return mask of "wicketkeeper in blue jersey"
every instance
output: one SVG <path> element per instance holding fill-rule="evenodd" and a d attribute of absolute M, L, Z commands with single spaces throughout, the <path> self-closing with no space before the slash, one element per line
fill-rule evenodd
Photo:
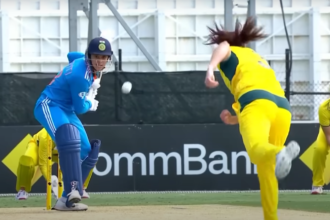
<path fill-rule="evenodd" d="M 112 51 L 110 42 L 102 37 L 98 37 L 91 40 L 85 54 L 74 52 L 68 53 L 69 64 L 63 70 L 59 72 L 41 94 L 35 106 L 34 113 L 35 117 L 39 122 L 47 131 L 55 142 L 58 150 L 60 167 L 63 175 L 64 191 L 61 198 L 58 199 L 53 209 L 63 211 L 76 211 L 87 210 L 88 206 L 84 204 L 80 203 L 83 190 L 83 184 L 89 173 L 94 167 L 98 159 L 99 148 L 101 144 L 100 140 L 93 140 L 90 142 L 83 126 L 76 114 L 83 114 L 89 111 L 96 111 L 98 106 L 98 101 L 94 99 L 100 86 L 100 78 L 103 72 L 107 71 L 111 64 Z"/>

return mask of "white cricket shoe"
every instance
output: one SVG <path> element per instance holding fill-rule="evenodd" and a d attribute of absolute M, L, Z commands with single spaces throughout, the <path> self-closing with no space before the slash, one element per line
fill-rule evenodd
<path fill-rule="evenodd" d="M 51 177 L 51 183 L 52 191 L 54 195 L 55 198 L 58 199 L 58 180 L 57 176 L 53 175 Z"/>
<path fill-rule="evenodd" d="M 62 197 L 56 201 L 56 203 L 52 209 L 52 210 L 63 211 L 86 211 L 88 208 L 88 206 L 84 204 L 80 203 L 73 203 L 71 207 L 67 207 L 66 204 L 66 198 Z"/>
<path fill-rule="evenodd" d="M 16 198 L 18 200 L 27 200 L 28 196 L 28 194 L 25 190 L 21 190 L 17 193 Z"/>
<path fill-rule="evenodd" d="M 315 195 L 322 194 L 323 194 L 323 187 L 321 186 L 313 186 L 312 189 L 311 194 Z"/>
<path fill-rule="evenodd" d="M 67 202 L 70 203 L 79 203 L 81 201 L 81 197 L 79 191 L 77 190 L 72 190 L 71 192 L 67 194 Z"/>
<path fill-rule="evenodd" d="M 83 199 L 89 199 L 90 197 L 88 193 L 87 194 L 86 190 L 83 190 L 82 200 Z"/>
<path fill-rule="evenodd" d="M 291 141 L 288 145 L 281 150 L 276 156 L 276 161 L 275 174 L 278 180 L 285 178 L 289 173 L 291 169 L 292 164 L 292 160 L 296 158 L 299 154 L 300 152 L 300 148 L 299 144 L 295 141 Z"/>

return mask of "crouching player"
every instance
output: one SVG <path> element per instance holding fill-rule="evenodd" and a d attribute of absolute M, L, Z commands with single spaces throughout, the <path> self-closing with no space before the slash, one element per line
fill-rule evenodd
<path fill-rule="evenodd" d="M 324 173 L 326 165 L 326 159 L 329 152 L 330 140 L 330 99 L 326 99 L 319 107 L 319 122 L 320 126 L 318 136 L 313 144 L 314 150 L 312 171 L 313 171 L 312 185 L 312 189 L 311 194 L 323 194 L 323 187 L 325 183 Z"/>
<path fill-rule="evenodd" d="M 47 182 L 47 175 L 48 145 L 51 144 L 52 154 L 52 159 L 54 163 L 58 163 L 58 152 L 55 145 L 47 131 L 43 128 L 37 133 L 33 137 L 29 142 L 26 149 L 25 153 L 20 157 L 19 162 L 17 173 L 16 189 L 17 191 L 16 199 L 21 200 L 25 200 L 28 198 L 28 194 L 32 188 L 32 180 L 35 174 L 35 167 L 38 166 L 42 174 Z M 83 190 L 83 194 L 82 198 L 90 198 L 86 190 L 93 172 L 93 170 L 91 170 L 88 177 L 84 183 Z M 53 193 L 58 197 L 57 193 L 58 193 L 57 189 L 58 181 L 57 177 L 53 175 L 51 178 L 53 189 Z"/>
<path fill-rule="evenodd" d="M 90 41 L 84 57 L 76 59 L 59 72 L 41 94 L 35 106 L 34 113 L 35 117 L 39 122 L 47 131 L 56 143 L 59 155 L 59 161 L 63 177 L 64 190 L 61 198 L 58 199 L 53 209 L 61 211 L 80 211 L 89 209 L 87 205 L 80 203 L 83 192 L 83 183 L 97 162 L 100 145 L 100 140 L 90 144 L 88 137 L 83 125 L 76 114 L 84 114 L 89 111 L 96 111 L 98 106 L 98 101 L 94 99 L 100 86 L 100 77 L 106 69 L 106 65 L 111 63 L 112 52 L 110 42 L 106 39 L 98 37 Z"/>

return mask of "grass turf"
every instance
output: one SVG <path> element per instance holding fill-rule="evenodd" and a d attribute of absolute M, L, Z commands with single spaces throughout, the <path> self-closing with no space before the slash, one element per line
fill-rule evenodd
<path fill-rule="evenodd" d="M 260 206 L 260 193 L 249 193 L 149 193 L 127 194 L 91 194 L 91 198 L 87 200 L 83 200 L 84 203 L 90 206 L 123 206 L 146 205 L 189 205 L 212 204 L 237 205 L 244 206 Z M 311 195 L 307 193 L 280 193 L 279 200 L 279 208 L 286 209 L 309 211 L 316 212 L 330 212 L 329 205 L 330 199 L 330 195 Z M 18 201 L 11 197 L 0 197 L 0 208 L 25 207 L 46 207 L 46 201 L 45 196 L 31 196 L 25 201 Z M 52 205 L 56 202 L 53 198 Z"/>

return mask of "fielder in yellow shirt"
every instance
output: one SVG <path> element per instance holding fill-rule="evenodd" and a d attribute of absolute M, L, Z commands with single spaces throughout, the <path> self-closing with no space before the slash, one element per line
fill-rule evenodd
<path fill-rule="evenodd" d="M 313 144 L 314 148 L 313 163 L 313 174 L 312 194 L 323 194 L 323 187 L 325 184 L 324 173 L 326 165 L 326 159 L 328 154 L 330 143 L 330 99 L 326 99 L 319 107 L 319 112 L 318 110 L 319 117 L 319 121 L 320 125 L 319 132 L 317 138 Z"/>
<path fill-rule="evenodd" d="M 288 144 L 287 147 L 284 146 L 290 129 L 291 121 L 291 116 L 290 105 L 279 82 L 277 81 L 275 73 L 271 68 L 266 60 L 253 50 L 245 46 L 251 41 L 257 40 L 266 37 L 262 32 L 262 28 L 255 27 L 255 19 L 249 16 L 243 27 L 238 21 L 233 32 L 221 30 L 218 26 L 214 29 L 210 28 L 209 45 L 218 45 L 213 52 L 206 75 L 205 82 L 206 86 L 210 88 L 215 88 L 220 84 L 215 80 L 214 71 L 218 66 L 222 78 L 228 88 L 234 96 L 235 102 L 232 106 L 237 116 L 232 116 L 228 110 L 224 110 L 220 116 L 225 124 L 235 124 L 239 123 L 240 132 L 247 152 L 252 163 L 257 165 L 258 176 L 260 187 L 261 201 L 265 220 L 278 220 L 277 212 L 278 202 L 278 179 L 283 179 L 290 173 L 292 160 L 297 157 L 300 151 L 299 145 L 293 141 Z"/>
<path fill-rule="evenodd" d="M 46 181 L 47 179 L 47 154 L 48 144 L 52 142 L 52 158 L 53 162 L 58 163 L 58 153 L 54 142 L 44 128 L 35 134 L 28 144 L 25 153 L 20 157 L 17 175 L 16 189 L 18 193 L 16 196 L 16 199 L 21 200 L 25 200 L 28 198 L 28 194 L 31 190 L 32 186 L 32 180 L 35 174 L 35 168 L 37 165 Z M 89 196 L 85 189 L 88 187 L 93 171 L 92 169 L 84 184 L 84 189 L 82 198 L 89 198 Z M 52 175 L 52 186 L 57 185 L 57 177 Z M 54 194 L 57 195 L 57 190 L 53 190 Z"/>

